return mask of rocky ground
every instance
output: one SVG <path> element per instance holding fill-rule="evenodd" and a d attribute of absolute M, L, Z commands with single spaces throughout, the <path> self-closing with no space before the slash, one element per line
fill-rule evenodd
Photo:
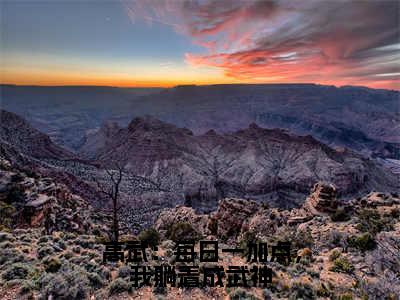
<path fill-rule="evenodd" d="M 273 283 L 266 288 L 230 288 L 226 287 L 185 289 L 177 288 L 156 289 L 152 287 L 134 288 L 129 278 L 129 268 L 123 263 L 102 263 L 103 245 L 109 231 L 109 218 L 93 209 L 86 201 L 74 194 L 64 185 L 55 183 L 51 179 L 13 169 L 8 161 L 2 160 L 0 171 L 1 230 L 0 235 L 0 299 L 269 299 L 400 299 L 400 200 L 397 194 L 372 192 L 362 197 L 344 202 L 336 198 L 336 190 L 334 186 L 322 183 L 316 184 L 302 206 L 296 209 L 286 210 L 269 207 L 250 200 L 236 199 L 224 199 L 220 201 L 217 210 L 209 214 L 198 214 L 191 207 L 180 206 L 162 210 L 152 228 L 145 230 L 137 236 L 121 235 L 122 240 L 138 239 L 143 241 L 159 243 L 157 254 L 162 262 L 175 263 L 174 253 L 175 241 L 185 238 L 218 240 L 220 249 L 226 247 L 244 246 L 250 241 L 265 241 L 270 246 L 280 241 L 292 241 L 293 258 L 300 256 L 300 262 L 293 262 L 287 265 L 276 262 L 268 263 L 273 271 Z M 219 265 L 247 265 L 246 257 L 224 253 L 220 253 Z M 150 265 L 159 264 L 150 260 Z M 197 242 L 195 250 L 200 249 Z"/>

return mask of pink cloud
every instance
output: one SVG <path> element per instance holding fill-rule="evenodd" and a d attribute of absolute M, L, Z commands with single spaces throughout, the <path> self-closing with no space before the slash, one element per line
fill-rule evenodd
<path fill-rule="evenodd" d="M 295 1 L 286 0 L 276 1 L 241 1 L 237 0 L 223 1 L 146 1 L 140 0 L 133 3 L 129 2 L 129 15 L 134 10 L 139 17 L 157 20 L 174 27 L 178 32 L 191 36 L 194 42 L 204 47 L 207 53 L 202 55 L 186 53 L 185 60 L 192 65 L 205 65 L 222 69 L 227 76 L 244 81 L 316 82 L 334 84 L 361 84 L 380 87 L 384 86 L 399 89 L 400 60 L 400 43 L 399 2 L 395 0 L 377 1 Z"/>

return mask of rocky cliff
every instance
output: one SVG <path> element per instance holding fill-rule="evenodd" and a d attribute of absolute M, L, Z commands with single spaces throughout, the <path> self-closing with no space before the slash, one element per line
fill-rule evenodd
<path fill-rule="evenodd" d="M 46 158 L 69 159 L 75 157 L 72 153 L 54 144 L 47 135 L 46 135 L 32 127 L 27 121 L 13 113 L 4 110 L 0 110 L 0 143 L 7 143 L 16 149 L 19 153 L 40 159 Z"/>
<path fill-rule="evenodd" d="M 137 174 L 162 180 L 171 185 L 182 178 L 183 183 L 182 187 L 186 202 L 206 210 L 214 208 L 218 200 L 227 197 L 238 197 L 266 201 L 275 206 L 292 207 L 301 204 L 309 190 L 317 181 L 333 182 L 339 195 L 353 195 L 375 189 L 385 191 L 396 190 L 398 177 L 372 160 L 364 158 L 348 150 L 335 150 L 321 143 L 310 136 L 297 136 L 280 129 L 264 129 L 252 123 L 248 128 L 231 133 L 219 134 L 214 131 L 209 131 L 202 135 L 194 135 L 190 130 L 160 121 L 151 117 L 135 118 L 126 128 L 118 129 L 115 134 L 106 136 L 98 145 L 95 157 L 96 162 L 105 168 L 112 167 L 113 162 L 118 161 L 126 165 L 128 169 Z"/>

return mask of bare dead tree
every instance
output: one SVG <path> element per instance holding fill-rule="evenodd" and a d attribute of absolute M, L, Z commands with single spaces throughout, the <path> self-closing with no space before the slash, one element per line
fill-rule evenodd
<path fill-rule="evenodd" d="M 112 225 L 112 240 L 117 242 L 119 238 L 119 221 L 118 214 L 121 207 L 119 204 L 120 191 L 120 187 L 124 174 L 124 167 L 122 163 L 114 163 L 114 168 L 116 169 L 111 170 L 105 169 L 108 176 L 108 184 L 101 184 L 98 180 L 94 179 L 93 180 L 97 185 L 99 191 L 112 201 L 112 220 L 113 218 Z"/>
<path fill-rule="evenodd" d="M 142 205 L 140 197 L 148 193 L 170 193 L 174 195 L 183 195 L 183 173 L 176 170 L 166 165 L 158 167 L 156 174 L 151 177 L 140 176 L 135 174 L 118 162 L 111 164 L 112 168 L 103 170 L 107 175 L 106 177 L 97 175 L 91 176 L 91 181 L 97 185 L 97 189 L 108 199 L 112 201 L 112 209 L 109 210 L 112 215 L 112 240 L 118 240 L 120 225 L 120 221 L 126 217 L 126 213 L 130 213 L 131 210 L 127 210 L 120 214 L 121 208 L 128 203 L 133 204 L 135 207 L 135 214 L 146 208 L 146 205 Z M 131 198 L 137 196 L 137 200 Z M 139 207 L 136 206 L 139 202 Z"/>

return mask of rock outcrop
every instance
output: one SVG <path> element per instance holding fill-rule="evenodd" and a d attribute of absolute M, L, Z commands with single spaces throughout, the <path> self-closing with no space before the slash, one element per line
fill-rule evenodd
<path fill-rule="evenodd" d="M 209 226 L 212 232 L 214 230 L 214 234 L 226 238 L 235 238 L 241 231 L 243 224 L 252 216 L 256 213 L 259 208 L 258 204 L 254 201 L 248 201 L 240 199 L 224 199 L 219 202 L 218 209 L 216 212 L 210 215 L 210 221 Z M 214 225 L 218 229 L 216 230 L 211 229 Z"/>
<path fill-rule="evenodd" d="M 208 230 L 207 226 L 208 216 L 206 215 L 198 215 L 193 208 L 182 206 L 178 206 L 170 209 L 165 209 L 161 212 L 154 225 L 155 229 L 159 231 L 161 235 L 165 237 L 167 232 L 174 224 L 181 223 L 188 223 L 192 226 L 194 230 L 203 235 L 208 235 Z"/>
<path fill-rule="evenodd" d="M 317 182 L 314 186 L 309 197 L 308 196 L 303 206 L 304 209 L 310 213 L 316 215 L 322 213 L 334 213 L 338 206 L 336 187 L 331 184 L 321 182 Z"/>
<path fill-rule="evenodd" d="M 58 231 L 84 233 L 90 232 L 95 228 L 101 232 L 106 232 L 106 227 L 110 220 L 108 216 L 99 213 L 94 210 L 87 201 L 77 195 L 72 193 L 66 185 L 57 183 L 51 178 L 42 177 L 38 174 L 34 173 L 28 174 L 12 166 L 9 161 L 2 159 L 0 165 L 0 200 L 2 204 L 12 209 L 9 215 L 2 215 L 2 218 L 8 218 L 7 224 L 11 227 L 28 228 L 35 227 L 44 228 L 47 232 Z"/>

